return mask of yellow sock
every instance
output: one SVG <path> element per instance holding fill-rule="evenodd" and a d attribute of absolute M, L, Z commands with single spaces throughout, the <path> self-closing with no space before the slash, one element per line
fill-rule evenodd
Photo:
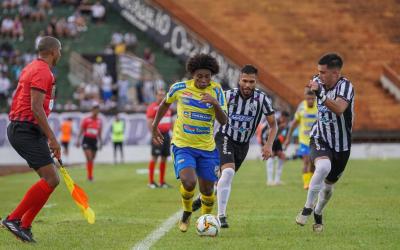
<path fill-rule="evenodd" d="M 307 184 L 308 173 L 303 173 L 302 176 L 304 186 L 308 185 Z"/>
<path fill-rule="evenodd" d="M 189 191 L 187 191 L 181 184 L 180 189 L 180 191 L 182 200 L 183 210 L 185 211 L 192 212 L 192 205 L 194 193 L 195 190 Z"/>
<path fill-rule="evenodd" d="M 308 186 L 309 186 L 311 178 L 313 174 L 312 172 L 309 172 L 304 174 L 306 176 L 305 181 L 305 183 L 304 184 Z"/>
<path fill-rule="evenodd" d="M 215 197 L 214 193 L 210 196 L 208 196 L 201 194 L 201 202 L 202 204 L 201 209 L 201 213 L 202 215 L 207 214 L 211 214 L 213 208 Z"/>

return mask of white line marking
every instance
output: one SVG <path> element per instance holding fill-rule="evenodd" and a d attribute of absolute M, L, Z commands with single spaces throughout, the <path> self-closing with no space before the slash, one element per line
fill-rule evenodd
<path fill-rule="evenodd" d="M 182 210 L 180 210 L 171 216 L 165 221 L 163 223 L 161 226 L 152 232 L 144 239 L 136 244 L 132 249 L 133 250 L 147 250 L 166 234 L 176 223 L 179 219 L 182 213 Z"/>
<path fill-rule="evenodd" d="M 142 168 L 143 169 L 136 169 L 136 174 L 143 175 L 147 175 L 149 172 L 147 168 L 146 169 Z M 157 169 L 155 169 L 155 174 L 159 174 L 159 170 Z"/>

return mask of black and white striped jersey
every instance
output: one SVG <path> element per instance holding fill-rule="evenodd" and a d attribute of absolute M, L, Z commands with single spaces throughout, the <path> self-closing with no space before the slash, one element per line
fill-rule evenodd
<path fill-rule="evenodd" d="M 348 102 L 349 104 L 345 111 L 339 116 L 327 108 L 319 99 L 317 100 L 318 116 L 317 120 L 312 127 L 310 135 L 312 140 L 315 140 L 316 145 L 318 146 L 318 140 L 315 139 L 319 139 L 326 143 L 329 147 L 337 152 L 348 151 L 351 147 L 351 137 L 354 115 L 354 91 L 353 86 L 349 80 L 343 77 L 339 79 L 335 86 L 330 89 L 325 89 L 318 75 L 313 77 L 313 80 L 321 84 L 322 90 L 326 95 L 330 99 L 342 98 Z"/>
<path fill-rule="evenodd" d="M 248 143 L 255 132 L 263 114 L 267 116 L 274 114 L 270 98 L 262 91 L 258 89 L 255 89 L 252 96 L 246 99 L 241 96 L 239 88 L 235 88 L 225 92 L 226 99 L 228 107 L 228 123 L 220 127 L 218 131 L 228 136 L 233 141 L 241 143 Z"/>

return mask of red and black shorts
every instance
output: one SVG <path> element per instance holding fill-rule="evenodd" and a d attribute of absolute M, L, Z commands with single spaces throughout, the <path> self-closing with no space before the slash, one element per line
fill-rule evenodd
<path fill-rule="evenodd" d="M 82 146 L 83 149 L 86 150 L 97 151 L 98 149 L 97 142 L 97 138 L 85 137 L 83 137 Z"/>
<path fill-rule="evenodd" d="M 30 167 L 36 170 L 47 165 L 54 163 L 51 154 L 48 144 L 48 140 L 38 125 L 28 122 L 11 121 L 7 128 L 7 133 L 8 139 L 11 145 L 23 159 L 25 159 Z"/>

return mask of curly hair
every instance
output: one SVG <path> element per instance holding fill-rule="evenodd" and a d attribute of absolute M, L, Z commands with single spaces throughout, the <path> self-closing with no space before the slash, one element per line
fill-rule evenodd
<path fill-rule="evenodd" d="M 203 54 L 197 54 L 188 59 L 186 66 L 186 70 L 193 75 L 195 71 L 201 69 L 206 69 L 211 71 L 212 75 L 218 74 L 219 72 L 219 67 L 218 63 L 215 58 L 207 54 L 201 53 Z"/>

